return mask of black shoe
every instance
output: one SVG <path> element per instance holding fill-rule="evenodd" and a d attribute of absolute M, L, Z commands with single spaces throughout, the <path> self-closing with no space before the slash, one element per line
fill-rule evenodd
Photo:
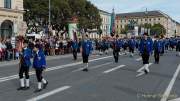
<path fill-rule="evenodd" d="M 43 89 L 38 89 L 33 92 L 37 93 L 43 91 L 41 90 Z"/>
<path fill-rule="evenodd" d="M 25 90 L 27 88 L 25 87 L 21 87 L 17 89 L 18 91 L 21 90 Z"/>
<path fill-rule="evenodd" d="M 25 91 L 26 90 L 30 89 L 30 87 L 25 87 Z"/>
<path fill-rule="evenodd" d="M 88 69 L 86 68 L 85 67 L 82 71 L 88 72 Z"/>
<path fill-rule="evenodd" d="M 43 89 L 47 89 L 46 88 L 48 84 L 48 81 L 44 84 L 43 85 Z"/>
<path fill-rule="evenodd" d="M 145 74 L 148 74 L 148 71 L 146 70 L 144 70 Z"/>

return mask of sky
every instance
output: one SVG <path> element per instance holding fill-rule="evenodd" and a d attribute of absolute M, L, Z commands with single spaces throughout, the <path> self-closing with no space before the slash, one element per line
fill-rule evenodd
<path fill-rule="evenodd" d="M 165 13 L 167 14 L 175 20 L 179 22 L 180 22 L 180 0 L 87 0 L 90 1 L 96 6 L 100 9 L 103 10 L 107 11 L 111 13 L 113 8 L 115 9 L 115 13 L 119 13 L 136 12 L 141 12 L 146 10 L 146 7 L 148 11 L 156 10 L 160 10 Z"/>

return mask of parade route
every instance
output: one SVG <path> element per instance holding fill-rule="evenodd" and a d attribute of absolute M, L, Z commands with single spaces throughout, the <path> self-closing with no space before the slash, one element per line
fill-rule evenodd
<path fill-rule="evenodd" d="M 160 64 L 153 64 L 154 60 L 152 55 L 150 61 L 152 63 L 150 67 L 150 73 L 147 75 L 142 75 L 137 78 L 136 76 L 138 70 L 142 69 L 142 61 L 137 61 L 140 57 L 138 54 L 133 57 L 129 57 L 128 55 L 124 55 L 120 56 L 119 63 L 114 63 L 114 60 L 111 55 L 91 56 L 89 67 L 89 72 L 85 72 L 81 71 L 84 66 L 81 61 L 81 57 L 79 57 L 77 61 L 72 60 L 72 57 L 67 57 L 65 61 L 65 59 L 60 59 L 48 60 L 49 65 L 44 74 L 49 83 L 48 87 L 39 93 L 33 93 L 37 85 L 33 70 L 31 73 L 30 80 L 31 90 L 23 91 L 19 91 L 15 90 L 19 87 L 18 75 L 17 74 L 18 68 L 10 70 L 10 74 L 14 75 L 1 76 L 0 81 L 0 100 L 6 99 L 6 101 L 18 100 L 19 101 L 49 101 L 53 99 L 53 101 L 59 101 L 60 99 L 64 101 L 121 101 L 121 99 L 128 101 L 166 101 L 176 99 L 180 96 L 179 88 L 178 84 L 180 84 L 179 77 L 179 57 L 176 57 L 174 52 L 169 52 L 161 57 Z M 15 68 L 13 64 L 12 66 L 6 68 Z M 3 70 L 2 69 L 1 73 L 6 74 L 2 72 L 7 70 Z M 68 62 L 73 61 L 70 63 Z"/>

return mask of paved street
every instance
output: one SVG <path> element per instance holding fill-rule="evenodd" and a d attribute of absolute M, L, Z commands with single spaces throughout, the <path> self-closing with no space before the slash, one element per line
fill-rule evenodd
<path fill-rule="evenodd" d="M 81 69 L 83 66 L 80 54 L 77 61 L 73 60 L 71 55 L 60 57 L 53 58 L 48 57 L 48 68 L 47 68 L 44 76 L 49 82 L 48 87 L 39 93 L 33 93 L 37 86 L 37 82 L 32 68 L 30 79 L 31 80 L 30 84 L 31 86 L 30 90 L 24 91 L 19 91 L 15 90 L 19 87 L 18 72 L 18 67 L 17 62 L 12 62 L 6 63 L 9 65 L 4 65 L 4 62 L 0 67 L 0 101 L 62 101 L 166 101 L 180 97 L 180 77 L 179 73 L 180 67 L 180 58 L 176 56 L 175 52 L 169 52 L 162 56 L 159 64 L 153 64 L 154 60 L 152 56 L 151 59 L 150 73 L 147 75 L 137 75 L 140 73 L 136 72 L 143 66 L 140 56 L 136 54 L 133 58 L 124 55 L 120 56 L 120 61 L 116 64 L 113 59 L 112 54 L 99 56 L 97 55 L 93 55 L 90 57 L 89 72 L 82 72 Z M 161 97 L 164 96 L 164 99 Z"/>

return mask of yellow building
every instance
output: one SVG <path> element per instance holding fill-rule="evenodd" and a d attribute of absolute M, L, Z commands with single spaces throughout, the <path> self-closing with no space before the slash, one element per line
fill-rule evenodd
<path fill-rule="evenodd" d="M 176 35 L 179 36 L 180 36 L 180 23 L 177 22 L 176 25 Z"/>
<path fill-rule="evenodd" d="M 135 22 L 138 27 L 147 23 L 152 25 L 153 26 L 155 24 L 159 24 L 163 25 L 166 30 L 166 33 L 165 33 L 167 37 L 170 37 L 175 35 L 176 26 L 176 22 L 170 17 L 166 14 L 160 11 L 148 11 L 144 12 L 139 12 L 127 13 L 117 14 L 116 17 L 115 26 L 116 24 L 116 33 L 120 34 L 124 34 L 120 32 L 124 29 L 125 29 L 125 26 L 129 24 L 131 23 L 129 22 Z"/>
<path fill-rule="evenodd" d="M 24 21 L 23 23 L 23 15 L 24 11 L 23 6 L 23 0 L 0 0 L 0 37 L 11 37 L 13 36 L 20 35 L 24 34 L 25 29 L 25 25 L 26 25 Z"/>

